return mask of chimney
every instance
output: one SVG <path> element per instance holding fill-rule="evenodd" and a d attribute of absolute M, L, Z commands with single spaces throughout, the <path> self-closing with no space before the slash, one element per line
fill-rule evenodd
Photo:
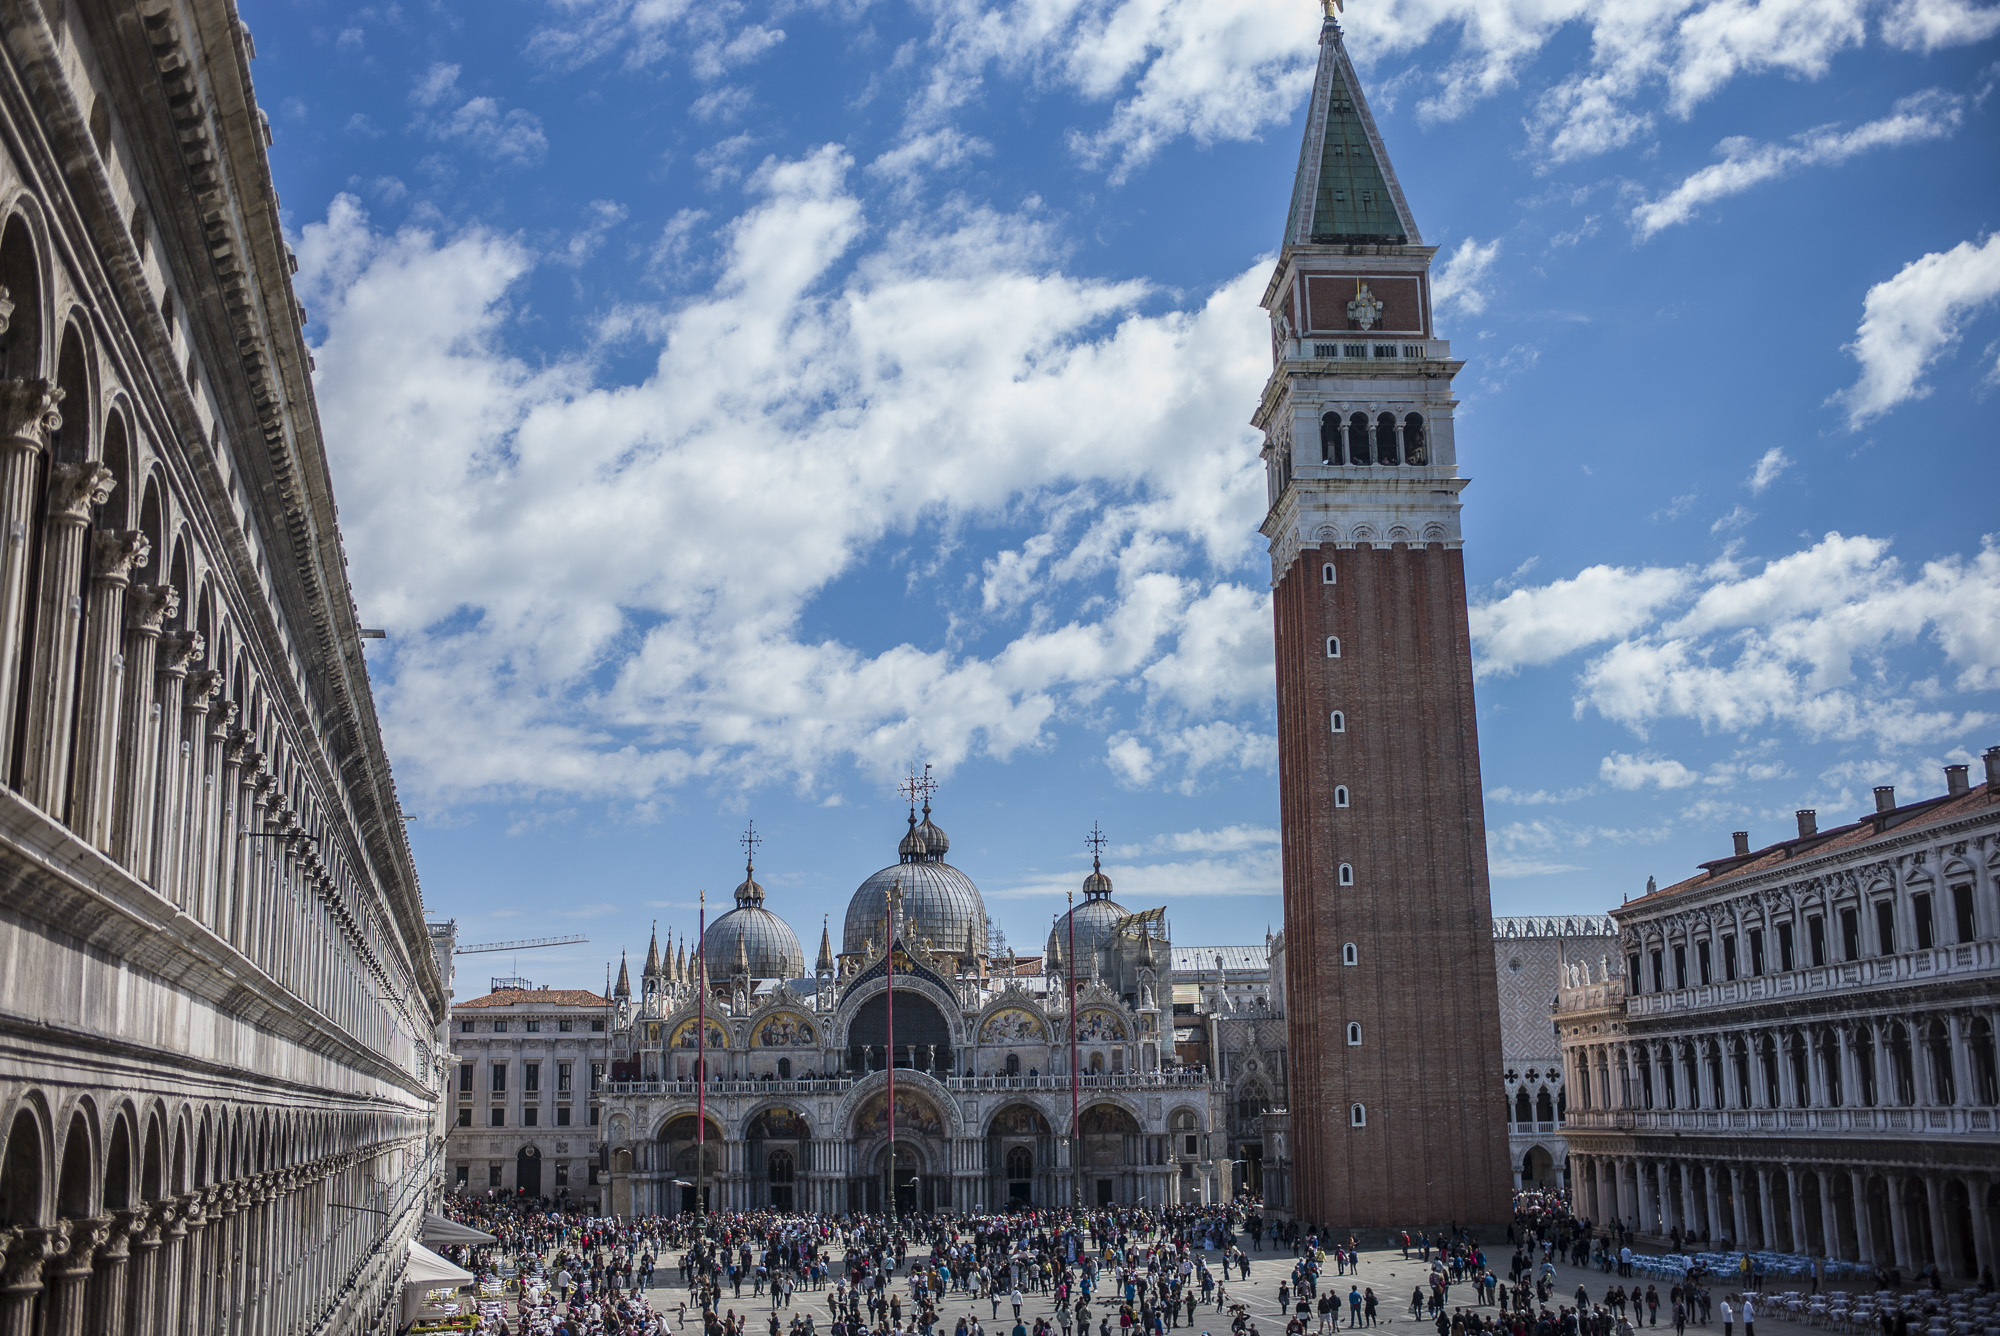
<path fill-rule="evenodd" d="M 1987 748 L 1983 756 L 1986 773 L 1986 787 L 1991 792 L 2000 792 L 2000 746 Z"/>
<path fill-rule="evenodd" d="M 1875 786 L 1873 790 L 1877 815 L 1890 812 L 1896 807 L 1894 786 Z"/>
<path fill-rule="evenodd" d="M 1732 837 L 1735 855 L 1740 856 L 1747 855 L 1750 851 L 1748 831 L 1737 831 L 1732 833 Z"/>
<path fill-rule="evenodd" d="M 1968 766 L 1963 764 L 1944 766 L 1948 794 L 1952 796 L 1963 795 L 1969 791 Z"/>
<path fill-rule="evenodd" d="M 1795 813 L 1799 838 L 1808 838 L 1817 834 L 1816 815 L 1816 809 L 1799 809 Z"/>

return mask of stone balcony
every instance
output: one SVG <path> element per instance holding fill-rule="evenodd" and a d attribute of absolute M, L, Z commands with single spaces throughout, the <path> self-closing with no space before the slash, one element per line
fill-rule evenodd
<path fill-rule="evenodd" d="M 731 1078 L 708 1081 L 705 1091 L 708 1096 L 789 1094 L 793 1095 L 842 1094 L 874 1073 L 807 1079 L 771 1079 Z M 1213 1083 L 1207 1072 L 1162 1071 L 1084 1075 L 1077 1084 L 1080 1090 L 1128 1090 L 1205 1089 Z M 1017 1076 L 933 1077 L 955 1092 L 1068 1091 L 1071 1078 L 1057 1075 Z M 698 1083 L 686 1080 L 607 1082 L 601 1092 L 610 1095 L 658 1095 L 695 1097 Z M 905 1073 L 915 1069 L 897 1068 Z"/>
<path fill-rule="evenodd" d="M 1762 1134 L 1786 1136 L 1821 1135 L 1924 1137 L 1943 1135 L 1992 1135 L 1997 1128 L 1994 1109 L 1955 1106 L 1943 1108 L 1881 1108 L 1680 1110 L 1645 1109 L 1569 1110 L 1565 1122 L 1568 1131 L 1628 1131 L 1669 1134 L 1710 1133 L 1719 1135 Z"/>
<path fill-rule="evenodd" d="M 1625 998 L 1627 1015 L 1634 1018 L 1778 1001 L 1809 996 L 1850 992 L 1860 989 L 1942 981 L 2000 973 L 2000 939 L 1983 940 L 1786 972 L 1743 977 L 1730 981 Z M 1560 997 L 1610 986 L 1601 984 L 1563 990 Z M 1570 1007 L 1559 1002 L 1560 1010 L 1584 1009 Z"/>

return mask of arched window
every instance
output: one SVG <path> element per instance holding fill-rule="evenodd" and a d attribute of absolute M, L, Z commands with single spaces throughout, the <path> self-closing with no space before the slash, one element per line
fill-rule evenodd
<path fill-rule="evenodd" d="M 1524 1087 L 1517 1094 L 1515 1101 L 1514 1120 L 1517 1125 L 1524 1128 L 1532 1124 L 1532 1106 L 1530 1096 Z"/>
<path fill-rule="evenodd" d="M 1322 572 L 1322 582 L 1329 585 L 1337 583 L 1337 574 L 1335 564 L 1331 562 L 1323 563 Z"/>
<path fill-rule="evenodd" d="M 1358 465 L 1366 465 L 1374 463 L 1374 457 L 1368 415 L 1357 412 L 1350 417 L 1348 434 L 1349 462 Z"/>
<path fill-rule="evenodd" d="M 1020 1059 L 1018 1054 L 1008 1053 L 1005 1062 L 1005 1074 L 1011 1077 L 1020 1075 Z"/>
<path fill-rule="evenodd" d="M 1338 865 L 1337 884 L 1341 886 L 1352 886 L 1354 882 L 1354 872 L 1351 864 L 1343 862 Z"/>
<path fill-rule="evenodd" d="M 1330 720 L 1330 732 L 1335 733 L 1344 733 L 1346 728 L 1344 712 L 1337 710 L 1331 713 Z"/>
<path fill-rule="evenodd" d="M 793 1155 L 787 1151 L 780 1150 L 771 1153 L 767 1161 L 767 1174 L 769 1181 L 775 1184 L 789 1184 L 795 1180 L 795 1161 Z"/>
<path fill-rule="evenodd" d="M 1554 1104 L 1551 1094 L 1547 1088 L 1543 1088 L 1537 1093 L 1536 1104 L 1536 1113 L 1537 1121 L 1543 1123 L 1552 1123 L 1555 1118 Z"/>
<path fill-rule="evenodd" d="M 1948 1106 L 1956 1104 L 1956 1079 L 1949 1037 L 1943 1024 L 1934 1020 L 1929 1025 L 1926 1036 L 1926 1046 L 1929 1052 L 1934 1104 Z"/>
<path fill-rule="evenodd" d="M 1009 1180 L 1018 1182 L 1031 1179 L 1033 1171 L 1033 1154 L 1027 1147 L 1017 1146 L 1008 1150 L 1006 1157 L 1006 1175 Z"/>
<path fill-rule="evenodd" d="M 1405 462 L 1411 465 L 1426 465 L 1429 461 L 1424 419 L 1421 414 L 1411 413 L 1405 417 L 1403 437 Z"/>
<path fill-rule="evenodd" d="M 1342 962 L 1344 966 L 1358 966 L 1358 946 L 1353 943 L 1345 943 L 1342 949 Z"/>
<path fill-rule="evenodd" d="M 1362 1042 L 1362 1032 L 1361 1025 L 1357 1022 L 1350 1022 L 1347 1027 L 1347 1042 L 1349 1046 L 1359 1046 Z"/>
<path fill-rule="evenodd" d="M 1326 658 L 1341 658 L 1341 645 L 1338 637 L 1330 636 L 1326 640 L 1325 644 Z"/>
<path fill-rule="evenodd" d="M 1384 465 L 1395 465 L 1401 463 L 1401 455 L 1397 445 L 1398 423 L 1395 414 L 1385 412 L 1380 415 L 1376 424 L 1376 450 L 1377 462 Z"/>
<path fill-rule="evenodd" d="M 1091 1074 L 1102 1074 L 1105 1066 L 1103 1053 L 1099 1052 L 1091 1054 L 1088 1067 Z"/>
<path fill-rule="evenodd" d="M 1330 413 L 1322 416 L 1320 430 L 1321 463 L 1335 465 L 1344 463 L 1341 436 L 1341 419 L 1337 413 Z"/>
<path fill-rule="evenodd" d="M 777 1062 L 777 1078 L 789 1081 L 791 1077 L 791 1062 L 789 1058 L 779 1058 Z"/>
<path fill-rule="evenodd" d="M 1360 1103 L 1352 1103 L 1350 1107 L 1350 1126 L 1358 1128 L 1366 1126 L 1366 1117 L 1365 1106 Z"/>
<path fill-rule="evenodd" d="M 1339 808 L 1345 808 L 1349 806 L 1349 792 L 1345 785 L 1336 785 L 1334 791 L 1334 807 Z"/>

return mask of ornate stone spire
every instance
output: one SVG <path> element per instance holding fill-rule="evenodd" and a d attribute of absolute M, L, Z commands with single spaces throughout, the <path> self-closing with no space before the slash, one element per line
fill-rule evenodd
<path fill-rule="evenodd" d="M 644 967 L 642 973 L 642 977 L 649 980 L 655 978 L 660 973 L 660 960 L 657 941 L 657 926 L 655 922 Z"/>
<path fill-rule="evenodd" d="M 1322 25 L 1321 48 L 1283 246 L 1422 245 L 1422 241 L 1392 167 L 1333 15 L 1329 13 Z"/>
<path fill-rule="evenodd" d="M 835 961 L 830 942 L 830 915 L 823 917 L 822 941 L 815 970 L 819 973 L 832 973 L 835 968 Z"/>
<path fill-rule="evenodd" d="M 614 998 L 623 999 L 629 999 L 631 992 L 628 969 L 625 956 L 621 951 L 621 958 L 617 980 L 613 993 Z"/>

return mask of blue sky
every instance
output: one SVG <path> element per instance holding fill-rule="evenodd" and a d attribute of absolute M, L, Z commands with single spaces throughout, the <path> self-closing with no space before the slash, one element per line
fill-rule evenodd
<path fill-rule="evenodd" d="M 937 815 L 1011 941 L 1032 950 L 1088 865 L 1082 837 L 1101 821 L 1121 901 L 1169 906 L 1177 942 L 1251 941 L 1279 920 L 1264 489 L 1248 419 L 1267 371 L 1261 295 L 1288 198 L 1319 19 L 1308 0 L 508 0 L 480 6 L 246 3 L 317 363 L 317 385 L 362 619 L 391 632 L 369 655 L 430 907 L 473 940 L 587 932 L 590 945 L 520 956 L 520 973 L 587 985 L 649 926 L 692 931 L 698 889 L 726 904 L 749 817 L 764 837 L 758 875 L 810 950 L 859 880 L 895 856 L 898 773 L 928 759 L 943 779 Z M 1589 912 L 1726 850 L 1732 828 L 1775 840 L 1800 806 L 1851 819 L 1880 782 L 1917 795 L 2000 739 L 2000 559 L 1993 393 L 2000 378 L 2000 7 L 1957 0 L 1361 0 L 1343 20 L 1396 166 L 1439 265 L 1440 327 L 1464 359 L 1458 415 L 1495 912 Z M 473 956 L 461 992 L 516 965 Z"/>

